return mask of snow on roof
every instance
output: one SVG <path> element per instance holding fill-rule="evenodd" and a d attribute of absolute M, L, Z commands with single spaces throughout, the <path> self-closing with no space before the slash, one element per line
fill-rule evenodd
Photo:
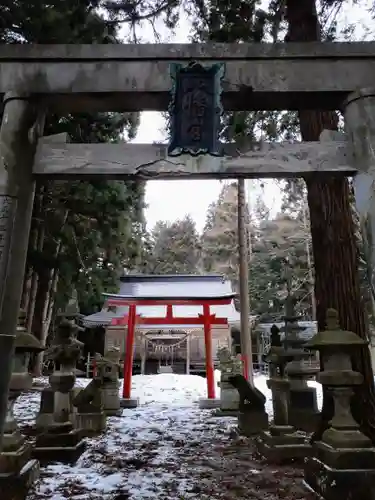
<path fill-rule="evenodd" d="M 298 336 L 303 339 L 308 340 L 316 334 L 318 330 L 316 321 L 298 321 L 298 326 L 305 328 L 299 332 Z M 272 325 L 276 325 L 280 330 L 280 337 L 284 338 L 286 332 L 282 330 L 285 326 L 285 322 L 270 322 L 268 323 L 260 323 L 256 325 L 256 330 L 260 331 L 270 337 Z"/>
<path fill-rule="evenodd" d="M 159 275 L 132 274 L 121 277 L 118 296 L 145 298 L 176 298 L 204 298 L 221 297 L 234 295 L 230 281 L 224 279 L 222 275 L 215 274 L 199 275 Z M 102 310 L 83 319 L 83 323 L 85 327 L 104 326 L 109 325 L 112 319 L 127 316 L 128 306 L 118 306 L 109 310 L 105 303 Z M 229 325 L 240 321 L 240 313 L 235 310 L 233 299 L 228 305 L 211 306 L 210 311 L 218 317 L 228 319 Z M 178 305 L 172 306 L 174 317 L 190 317 L 194 318 L 203 313 L 203 306 Z M 166 306 L 137 306 L 137 313 L 145 317 L 164 317 L 166 313 Z M 176 329 L 179 325 L 171 327 L 156 325 L 147 325 L 147 329 Z M 181 325 L 181 329 L 187 326 Z"/>

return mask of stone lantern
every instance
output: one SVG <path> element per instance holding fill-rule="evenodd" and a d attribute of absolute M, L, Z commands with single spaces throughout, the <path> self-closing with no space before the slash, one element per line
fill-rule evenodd
<path fill-rule="evenodd" d="M 32 377 L 28 371 L 29 363 L 31 354 L 39 353 L 44 349 L 40 342 L 31 334 L 27 332 L 25 325 L 26 315 L 25 311 L 20 311 L 19 318 L 19 323 L 16 330 L 15 347 L 8 399 L 8 409 L 4 427 L 3 448 L 0 457 L 0 483 L 3 482 L 9 492 L 9 498 L 23 498 L 27 493 L 29 487 L 39 474 L 39 463 L 35 460 L 30 460 L 32 451 L 31 445 L 26 442 L 19 429 L 13 413 L 14 405 L 21 393 L 31 388 L 32 382 Z"/>
<path fill-rule="evenodd" d="M 76 363 L 81 355 L 82 343 L 75 338 L 79 329 L 75 322 L 65 318 L 59 323 L 53 345 L 47 351 L 47 357 L 53 361 L 55 368 L 49 379 L 50 384 L 53 395 L 53 416 L 45 431 L 37 437 L 34 455 L 41 460 L 45 461 L 54 460 L 70 462 L 76 461 L 85 449 L 85 444 L 81 437 L 79 430 L 73 428 L 73 412 L 74 386 L 76 378 L 75 371 Z"/>
<path fill-rule="evenodd" d="M 353 332 L 341 330 L 339 326 L 337 312 L 331 308 L 327 312 L 327 328 L 313 337 L 305 346 L 319 351 L 321 357 L 323 369 L 317 377 L 325 389 L 332 397 L 334 404 L 333 417 L 329 423 L 330 427 L 324 431 L 320 440 L 313 443 L 313 455 L 307 459 L 305 466 L 305 480 L 310 487 L 325 499 L 330 500 L 341 500 L 345 499 L 368 500 L 374 498 L 375 490 L 375 451 L 369 438 L 362 433 L 357 422 L 353 418 L 350 405 L 352 397 L 355 391 L 360 391 L 363 380 L 362 374 L 353 370 L 351 359 L 352 354 L 362 349 L 367 349 L 367 343 Z"/>
<path fill-rule="evenodd" d="M 301 332 L 307 329 L 298 323 L 299 317 L 295 313 L 295 300 L 291 294 L 288 294 L 285 304 L 285 314 L 284 318 L 285 326 L 280 330 L 285 332 L 284 346 L 286 351 L 289 355 L 289 361 L 285 367 L 285 372 L 290 382 L 288 404 L 289 423 L 298 429 L 307 432 L 312 432 L 315 430 L 319 414 L 317 404 L 316 388 L 308 386 L 307 381 L 319 371 L 319 368 L 307 364 L 307 360 L 312 356 L 305 348 L 306 340 L 301 337 Z"/>
<path fill-rule="evenodd" d="M 75 320 L 79 314 L 79 308 L 76 289 L 74 289 L 64 311 L 57 314 L 60 323 L 57 329 L 57 333 L 52 346 L 46 353 L 45 358 L 60 364 L 57 352 L 61 352 L 61 346 L 66 344 L 63 350 L 67 350 L 67 343 L 71 343 L 70 350 L 77 353 L 76 359 L 70 358 L 70 360 L 73 364 L 73 368 L 63 363 L 64 370 L 69 373 L 73 370 L 74 380 L 74 385 L 76 380 L 76 363 L 81 355 L 81 349 L 84 345 L 75 338 L 80 330 L 84 329 L 77 325 Z M 54 373 L 49 378 L 50 385 L 44 388 L 41 393 L 40 407 L 39 412 L 36 418 L 34 433 L 38 434 L 45 431 L 53 423 L 55 407 L 55 393 L 51 384 L 54 379 Z M 69 416 L 70 421 L 74 424 L 76 410 L 70 400 L 67 404 L 71 412 Z M 81 389 L 74 386 L 69 394 L 71 395 L 71 401 Z M 70 339 L 64 339 L 61 332 L 66 332 Z M 65 326 L 70 325 L 68 329 L 64 328 L 60 329 L 62 322 Z M 56 363 L 53 371 L 56 372 Z M 62 370 L 57 370 L 59 374 Z M 61 344 L 59 349 L 59 343 Z"/>
<path fill-rule="evenodd" d="M 269 378 L 266 383 L 272 393 L 273 415 L 273 421 L 268 430 L 261 433 L 257 445 L 258 451 L 270 461 L 277 463 L 304 458 L 309 454 L 311 447 L 306 442 L 305 436 L 299 432 L 290 424 L 288 411 L 289 407 L 288 403 L 289 399 L 290 382 L 285 376 L 285 366 L 289 359 L 290 354 L 283 346 L 281 341 L 278 327 L 274 324 L 271 330 L 271 346 L 269 351 L 264 358 L 269 365 Z"/>

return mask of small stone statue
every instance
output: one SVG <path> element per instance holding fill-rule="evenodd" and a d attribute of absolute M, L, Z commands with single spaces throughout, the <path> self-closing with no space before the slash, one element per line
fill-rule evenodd
<path fill-rule="evenodd" d="M 237 391 L 239 395 L 238 428 L 240 433 L 246 436 L 251 436 L 257 434 L 268 426 L 268 416 L 265 410 L 266 397 L 258 389 L 250 385 L 246 379 L 241 374 L 235 374 L 229 377 L 228 381 Z"/>
<path fill-rule="evenodd" d="M 233 375 L 242 373 L 242 363 L 240 359 L 232 354 L 229 348 L 223 347 L 218 349 L 219 368 L 221 373 L 220 384 L 221 391 L 220 396 L 220 407 L 218 414 L 225 416 L 237 416 L 239 404 L 239 394 L 229 382 L 229 377 Z"/>
<path fill-rule="evenodd" d="M 255 387 L 251 386 L 245 378 L 241 375 L 238 374 L 233 376 L 229 377 L 229 381 L 237 390 L 239 392 L 240 400 L 239 411 L 246 412 L 254 410 L 260 411 L 264 411 L 265 408 L 266 398 L 262 392 Z"/>

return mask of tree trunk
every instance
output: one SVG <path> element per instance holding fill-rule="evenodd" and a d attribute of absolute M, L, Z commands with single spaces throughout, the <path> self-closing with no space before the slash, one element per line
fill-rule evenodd
<path fill-rule="evenodd" d="M 36 296 L 38 287 L 39 277 L 39 272 L 33 268 L 30 284 L 29 297 L 28 303 L 27 318 L 27 329 L 30 334 L 32 331 L 33 318 L 35 309 Z M 43 222 L 42 221 L 39 225 L 37 239 L 36 251 L 40 254 L 43 249 L 45 230 Z"/>
<path fill-rule="evenodd" d="M 38 337 L 41 342 L 43 342 L 44 331 L 43 318 L 44 305 L 48 297 L 49 289 L 49 273 L 45 272 L 39 275 L 37 291 L 35 301 L 35 307 L 33 317 L 32 330 L 34 334 Z M 43 357 L 38 355 L 33 359 L 33 372 L 36 377 L 41 376 L 42 374 Z"/>
<path fill-rule="evenodd" d="M 40 291 L 38 290 L 36 303 L 37 305 L 37 313 L 34 317 L 33 325 L 33 330 L 38 333 L 39 339 L 43 346 L 46 346 L 46 344 L 49 328 L 51 321 L 51 310 L 53 309 L 54 299 L 54 295 L 56 291 L 59 276 L 59 272 L 57 268 L 53 268 L 44 276 L 43 285 Z M 34 367 L 34 372 L 35 376 L 41 376 L 43 365 L 43 351 L 36 356 Z M 61 250 L 62 243 L 61 238 L 56 242 L 54 254 L 54 260 L 57 260 Z M 66 223 L 68 216 L 68 210 L 64 210 L 60 232 L 62 231 Z"/>
<path fill-rule="evenodd" d="M 44 246 L 45 228 L 44 221 L 42 220 L 44 187 L 42 186 L 39 191 L 38 195 L 36 208 L 34 213 L 35 227 L 33 237 L 33 248 L 37 255 L 40 256 Z M 31 273 L 30 283 L 28 292 L 27 305 L 27 329 L 30 334 L 32 332 L 32 328 L 34 311 L 39 278 L 39 270 L 34 266 Z"/>
<path fill-rule="evenodd" d="M 21 302 L 21 309 L 27 312 L 29 307 L 30 297 L 32 282 L 33 268 L 31 264 L 28 259 L 26 263 L 25 275 L 23 284 L 23 288 Z M 30 234 L 29 245 L 29 249 L 35 250 L 37 246 L 38 231 L 35 221 L 36 220 L 32 220 L 32 228 Z"/>
<path fill-rule="evenodd" d="M 358 266 L 358 252 L 355 235 L 355 230 L 350 203 L 350 193 L 348 181 L 344 178 L 322 178 L 318 173 L 306 179 L 315 269 L 315 291 L 317 311 L 317 318 L 319 329 L 324 329 L 327 308 L 334 308 L 338 311 L 341 327 L 356 332 L 361 338 L 368 339 L 363 305 L 361 299 Z M 366 345 L 358 356 L 353 356 L 353 367 L 364 375 L 365 382 L 353 398 L 352 405 L 354 416 L 365 433 L 375 442 L 375 390 L 369 350 Z M 320 28 L 316 10 L 315 0 L 287 0 L 286 4 L 287 10 L 286 15 L 289 26 L 286 42 L 314 41 L 320 41 Z M 303 141 L 317 141 L 323 129 L 337 129 L 338 119 L 336 112 L 328 112 L 301 110 L 299 114 L 301 133 Z M 319 439 L 333 416 L 333 407 L 331 398 L 324 394 L 321 426 L 315 434 L 313 439 Z"/>

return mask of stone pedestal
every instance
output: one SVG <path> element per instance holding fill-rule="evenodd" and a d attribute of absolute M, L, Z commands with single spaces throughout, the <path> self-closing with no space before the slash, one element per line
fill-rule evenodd
<path fill-rule="evenodd" d="M 53 421 L 54 401 L 54 393 L 51 387 L 47 387 L 42 390 L 41 395 L 40 408 L 36 418 L 34 429 L 32 429 L 36 434 L 44 431 L 47 427 L 51 425 Z"/>
<path fill-rule="evenodd" d="M 311 349 L 319 349 L 323 363 L 323 370 L 318 376 L 319 381 L 332 395 L 334 403 L 334 413 L 330 423 L 330 427 L 324 431 L 321 440 L 313 444 L 313 456 L 306 461 L 305 468 L 305 481 L 315 492 L 326 500 L 341 500 L 345 499 L 368 500 L 375 498 L 375 451 L 370 440 L 360 431 L 359 426 L 352 416 L 350 404 L 354 392 L 353 387 L 358 388 L 363 382 L 363 376 L 359 373 L 352 370 L 351 356 L 356 349 L 367 348 L 366 342 L 359 338 L 355 333 L 341 330 L 338 324 L 336 311 L 330 309 L 327 313 L 327 331 L 319 332 L 308 344 Z"/>
<path fill-rule="evenodd" d="M 285 371 L 290 382 L 288 406 L 288 412 L 289 424 L 294 426 L 296 429 L 311 433 L 315 431 L 320 415 L 318 410 L 316 388 L 307 386 L 307 379 L 318 372 L 318 369 L 308 366 L 303 361 L 303 359 L 295 359 L 286 365 Z"/>
<path fill-rule="evenodd" d="M 14 404 L 21 393 L 31 388 L 32 384 L 32 379 L 28 372 L 28 366 L 31 352 L 40 353 L 43 349 L 39 341 L 31 334 L 26 331 L 25 324 L 25 314 L 22 310 L 19 315 L 19 323 L 17 327 L 15 342 L 15 352 L 13 362 L 13 369 L 8 397 L 8 404 L 6 420 L 5 420 L 2 451 L 0 455 L 0 498 L 3 500 L 25 500 L 30 487 L 39 476 L 39 464 L 37 460 L 31 460 L 32 447 L 25 440 L 19 429 L 13 413 Z"/>
<path fill-rule="evenodd" d="M 74 423 L 76 429 L 80 431 L 83 436 L 91 436 L 97 434 L 105 430 L 106 426 L 106 420 L 107 416 L 104 412 L 103 397 L 102 387 L 104 382 L 104 375 L 107 367 L 107 363 L 100 355 L 96 355 L 96 370 L 93 378 L 91 382 L 74 397 L 73 404 L 77 410 Z"/>
<path fill-rule="evenodd" d="M 120 405 L 122 409 L 133 409 L 139 406 L 139 400 L 135 398 L 121 398 L 120 401 Z"/>
<path fill-rule="evenodd" d="M 39 478 L 40 471 L 39 462 L 34 459 L 32 460 L 27 460 L 24 466 L 19 471 L 17 474 L 11 472 L 7 473 L 0 473 L 0 482 L 1 500 L 26 500 L 29 491 L 34 482 Z"/>
<path fill-rule="evenodd" d="M 172 374 L 173 372 L 173 367 L 171 366 L 168 365 L 164 366 L 160 366 L 158 370 L 158 374 Z"/>
<path fill-rule="evenodd" d="M 3 450 L 0 456 L 0 489 L 1 493 L 0 498 L 6 500 L 24 500 L 30 487 L 39 476 L 39 462 L 36 460 L 31 460 L 32 449 L 31 444 L 25 442 L 25 438 L 21 434 L 14 418 L 13 411 L 14 404 L 20 392 L 11 391 L 9 396 L 8 411 L 5 424 L 3 444 Z"/>
<path fill-rule="evenodd" d="M 119 391 L 120 383 L 107 383 L 103 388 L 103 397 L 104 411 L 107 416 L 122 416 L 122 410 L 120 402 Z"/>
<path fill-rule="evenodd" d="M 284 355 L 287 362 L 285 368 L 285 374 L 288 378 L 290 382 L 288 400 L 288 414 L 289 424 L 294 426 L 297 430 L 301 430 L 307 432 L 314 432 L 319 416 L 317 402 L 316 389 L 308 386 L 307 380 L 317 373 L 319 369 L 309 366 L 306 362 L 312 355 L 303 348 L 307 340 L 301 337 L 301 332 L 306 329 L 298 323 L 299 318 L 295 313 L 295 299 L 289 291 L 285 304 L 285 317 L 284 315 L 285 326 L 281 329 L 285 331 L 284 346 L 285 351 Z"/>
<path fill-rule="evenodd" d="M 311 454 L 311 447 L 307 441 L 305 435 L 295 430 L 295 428 L 291 426 L 271 426 L 269 431 L 262 433 L 257 443 L 257 448 L 260 454 L 264 456 L 269 462 L 280 464 L 295 461 L 303 462 L 305 458 Z"/>
<path fill-rule="evenodd" d="M 198 402 L 200 410 L 201 409 L 216 409 L 220 408 L 220 404 L 221 404 L 220 400 L 218 399 L 200 398 Z"/>
<path fill-rule="evenodd" d="M 102 413 L 98 412 L 93 413 L 87 412 L 78 412 L 76 415 L 75 427 L 80 431 L 81 435 L 88 436 L 92 436 L 98 434 L 106 430 L 106 416 L 103 411 Z"/>
<path fill-rule="evenodd" d="M 275 376 L 267 381 L 267 385 L 272 390 L 272 395 L 274 418 L 273 422 L 268 431 L 262 432 L 257 443 L 257 448 L 260 454 L 267 458 L 268 461 L 275 463 L 281 463 L 298 460 L 303 461 L 305 457 L 309 455 L 311 451 L 311 447 L 308 443 L 305 435 L 299 432 L 292 426 L 288 422 L 288 411 L 289 381 Z"/>
<path fill-rule="evenodd" d="M 259 410 L 254 409 L 254 410 L 246 412 L 241 411 L 237 412 L 238 420 L 238 430 L 240 434 L 249 437 L 256 435 L 268 428 L 268 415 L 265 411 Z"/>
<path fill-rule="evenodd" d="M 104 361 L 107 363 L 102 386 L 104 413 L 108 416 L 122 416 L 122 411 L 119 393 L 120 386 L 119 377 L 120 353 L 119 349 L 113 349 L 106 352 L 104 356 Z"/>
<path fill-rule="evenodd" d="M 47 431 L 37 437 L 36 443 L 33 452 L 33 456 L 38 459 L 41 463 L 56 462 L 70 463 L 73 464 L 85 450 L 86 444 L 83 440 L 81 432 L 73 428 L 72 422 L 56 423 L 56 422 L 49 426 Z"/>
<path fill-rule="evenodd" d="M 216 413 L 217 416 L 237 416 L 239 409 L 240 397 L 238 391 L 229 381 L 230 377 L 238 374 L 242 374 L 242 363 L 239 357 L 233 355 L 229 349 L 225 348 L 220 348 L 218 351 L 219 367 L 221 373 L 220 382 L 220 407 Z"/>
<path fill-rule="evenodd" d="M 220 389 L 220 407 L 217 413 L 218 416 L 237 416 L 239 409 L 239 396 L 238 392 L 228 381 L 228 376 L 221 374 Z"/>

